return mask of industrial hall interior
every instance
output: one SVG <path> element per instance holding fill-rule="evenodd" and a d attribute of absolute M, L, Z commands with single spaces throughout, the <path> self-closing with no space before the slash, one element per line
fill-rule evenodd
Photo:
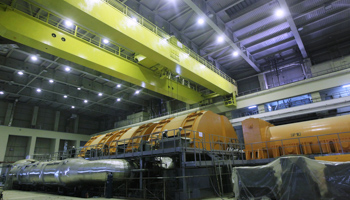
<path fill-rule="evenodd" d="M 228 199 L 237 200 L 350 200 L 350 0 L 0 0 L 0 200 L 44 199 L 114 199 L 181 200 L 199 199 L 214 200 Z"/>

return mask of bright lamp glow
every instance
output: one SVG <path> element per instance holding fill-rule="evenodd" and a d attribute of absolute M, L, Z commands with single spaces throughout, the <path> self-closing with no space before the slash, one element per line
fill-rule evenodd
<path fill-rule="evenodd" d="M 197 23 L 201 25 L 204 24 L 204 19 L 203 18 L 199 18 L 197 21 Z"/>
<path fill-rule="evenodd" d="M 65 71 L 68 72 L 72 69 L 71 68 L 67 66 L 66 68 L 65 66 Z"/>
<path fill-rule="evenodd" d="M 346 88 L 350 87 L 350 84 L 342 86 L 342 88 Z"/>
<path fill-rule="evenodd" d="M 98 96 L 102 96 L 103 94 L 102 93 L 98 93 Z"/>
<path fill-rule="evenodd" d="M 21 71 L 18 71 L 17 73 L 18 75 L 22 75 L 25 74 Z"/>
<path fill-rule="evenodd" d="M 69 96 L 65 95 L 62 97 L 66 98 Z"/>
<path fill-rule="evenodd" d="M 77 90 L 81 90 L 80 86 L 79 88 L 78 86 Z"/>
<path fill-rule="evenodd" d="M 38 92 L 39 94 L 42 90 L 39 88 L 35 90 Z"/>
<path fill-rule="evenodd" d="M 50 79 L 49 81 L 50 83 L 54 83 L 54 80 Z"/>
<path fill-rule="evenodd" d="M 31 55 L 31 60 L 36 61 L 38 60 L 38 57 L 34 55 L 32 57 Z"/>
<path fill-rule="evenodd" d="M 76 106 L 71 106 L 72 109 L 76 108 L 74 107 Z"/>
<path fill-rule="evenodd" d="M 65 20 L 65 24 L 68 28 L 69 27 L 73 26 L 73 22 L 69 20 Z"/>
<path fill-rule="evenodd" d="M 224 41 L 224 38 L 221 36 L 220 35 L 217 39 L 217 41 L 221 43 L 222 42 Z"/>
<path fill-rule="evenodd" d="M 248 107 L 248 109 L 252 109 L 258 107 L 256 106 L 252 106 Z"/>
<path fill-rule="evenodd" d="M 0 91 L 0 95 L 3 95 L 5 93 L 2 91 Z"/>
<path fill-rule="evenodd" d="M 140 90 L 136 90 L 135 93 L 135 94 L 139 94 L 140 92 Z"/>
<path fill-rule="evenodd" d="M 84 100 L 84 103 L 88 103 L 88 100 Z"/>
<path fill-rule="evenodd" d="M 119 98 L 117 98 L 118 103 L 120 101 L 122 100 Z"/>
<path fill-rule="evenodd" d="M 121 84 L 117 84 L 117 88 L 120 88 L 121 86 Z"/>
<path fill-rule="evenodd" d="M 234 51 L 233 54 L 234 57 L 237 57 L 239 55 L 237 51 Z"/>
<path fill-rule="evenodd" d="M 108 44 L 109 42 L 109 40 L 107 39 L 103 39 L 103 43 L 105 44 Z"/>
<path fill-rule="evenodd" d="M 285 13 L 284 12 L 282 9 L 278 9 L 275 11 L 275 15 L 280 18 L 281 17 L 283 17 Z"/>

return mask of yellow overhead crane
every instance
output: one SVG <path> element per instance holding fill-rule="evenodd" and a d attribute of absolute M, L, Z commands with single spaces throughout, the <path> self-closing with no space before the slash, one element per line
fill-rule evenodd
<path fill-rule="evenodd" d="M 53 16 L 60 17 L 36 5 L 30 5 L 41 9 L 38 13 L 27 15 L 11 7 L 2 5 L 0 13 L 0 21 L 0 32 L 1 36 L 66 59 L 143 87 L 190 104 L 196 103 L 206 99 L 200 93 L 176 81 L 159 76 L 149 69 L 131 61 L 129 57 L 123 54 L 121 48 L 111 51 L 102 43 L 103 38 L 99 36 L 99 42 L 86 39 L 79 29 L 83 29 L 79 24 L 99 33 L 110 40 L 115 41 L 134 50 L 148 59 L 148 63 L 156 63 L 183 77 L 187 78 L 221 95 L 230 95 L 234 97 L 237 92 L 235 81 L 214 67 L 184 46 L 180 45 L 173 45 L 173 38 L 167 38 L 166 34 L 158 28 L 151 30 L 149 22 L 119 2 L 112 6 L 109 1 L 97 0 L 90 1 L 78 0 L 33 0 L 56 13 L 61 14 L 68 18 L 62 19 L 59 24 L 50 23 Z M 71 31 L 66 27 L 62 29 L 62 25 L 64 19 L 69 19 L 75 23 Z M 119 9 L 118 5 L 123 5 Z"/>

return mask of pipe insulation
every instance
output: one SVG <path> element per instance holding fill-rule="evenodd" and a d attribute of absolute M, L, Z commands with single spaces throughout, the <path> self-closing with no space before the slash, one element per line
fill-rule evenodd
<path fill-rule="evenodd" d="M 27 185 L 45 185 L 68 186 L 88 184 L 91 185 L 98 185 L 105 184 L 109 173 L 113 173 L 113 181 L 120 181 L 131 176 L 132 165 L 127 161 L 122 159 L 110 159 L 90 161 L 82 158 L 73 158 L 59 161 L 40 162 L 35 160 L 25 160 L 17 161 L 13 166 L 8 175 L 8 181 L 14 184 Z"/>

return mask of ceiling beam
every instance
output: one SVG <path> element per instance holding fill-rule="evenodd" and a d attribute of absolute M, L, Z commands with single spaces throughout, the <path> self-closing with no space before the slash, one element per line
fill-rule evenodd
<path fill-rule="evenodd" d="M 244 1 L 245 0 L 239 0 L 235 2 L 224 7 L 217 11 L 215 12 L 218 13 L 223 12 L 224 11 L 230 8 L 231 8 L 236 5 Z"/>
<path fill-rule="evenodd" d="M 63 64 L 56 61 L 57 59 L 57 58 L 54 60 L 47 59 L 43 57 L 40 57 L 40 60 L 42 60 L 51 64 L 53 64 L 57 65 L 56 69 L 59 67 L 64 67 L 67 66 Z M 97 75 L 87 71 L 79 69 L 76 67 L 75 66 L 74 70 L 82 74 L 86 74 L 87 75 L 92 76 L 99 79 L 106 79 Z M 124 83 L 119 79 L 117 80 L 121 82 L 117 82 L 108 79 L 110 83 L 111 82 L 115 84 L 115 85 L 122 84 L 123 86 L 135 91 L 139 89 L 129 86 L 127 85 L 125 81 Z M 165 98 L 163 97 L 148 93 L 144 91 L 146 89 L 142 89 L 140 92 L 140 93 L 156 98 Z M 26 51 L 21 50 L 17 49 L 14 49 L 14 51 L 30 56 L 31 54 Z M 140 104 L 136 102 L 130 101 L 131 102 L 134 104 L 136 104 L 140 105 Z M 144 106 L 143 104 L 142 106 Z"/>
<path fill-rule="evenodd" d="M 169 23 L 171 23 L 176 19 L 181 16 L 187 14 L 192 11 L 191 8 L 187 8 L 182 11 L 173 16 L 169 19 L 168 20 Z"/>
<path fill-rule="evenodd" d="M 204 55 L 201 56 L 204 57 L 205 57 L 218 52 L 221 51 L 225 50 L 226 49 L 230 47 L 228 46 L 224 46 L 220 48 L 210 52 Z"/>
<path fill-rule="evenodd" d="M 69 104 L 64 103 L 55 101 L 53 101 L 46 99 L 32 96 L 24 95 L 23 94 L 18 97 L 24 97 L 30 99 L 32 99 L 45 102 L 49 102 L 53 104 L 57 104 L 61 106 L 65 106 L 65 108 L 58 108 L 61 110 L 67 110 L 71 109 L 71 105 Z M 105 115 L 116 116 L 107 112 L 104 112 L 100 110 L 92 109 L 86 109 L 82 107 L 78 106 L 76 106 L 76 109 L 89 110 L 87 111 L 98 113 L 102 115 Z M 15 93 L 10 92 L 6 91 L 6 93 L 10 95 L 17 96 Z M 77 112 L 80 113 L 82 112 Z M 52 105 L 51 107 L 53 107 Z"/>
<path fill-rule="evenodd" d="M 286 0 L 278 0 L 279 4 L 286 14 L 286 19 L 288 23 L 296 41 L 299 49 L 303 57 L 303 58 L 307 58 L 308 56 L 301 38 L 295 23 L 292 17 L 291 13 L 287 4 Z"/>
<path fill-rule="evenodd" d="M 234 50 L 238 52 L 241 57 L 252 67 L 253 67 L 255 71 L 259 72 L 261 71 L 255 63 L 249 58 L 249 54 L 247 55 L 241 50 L 239 46 L 238 46 L 226 35 L 224 31 L 221 30 L 219 26 L 210 19 L 195 3 L 190 0 L 184 0 L 185 3 L 195 11 L 198 15 L 203 17 L 208 25 L 219 35 L 220 35 L 225 38 L 224 39 Z"/>
<path fill-rule="evenodd" d="M 88 106 L 80 106 L 84 104 L 82 103 L 75 103 L 79 101 L 82 102 L 84 101 L 84 98 L 79 97 L 71 95 L 68 96 L 75 101 L 70 106 L 80 107 L 81 109 L 85 109 L 85 107 L 90 107 Z M 90 100 L 89 102 L 92 104 L 96 104 L 100 106 L 108 108 L 110 110 L 123 110 L 128 111 L 131 110 L 126 107 L 122 108 L 118 108 L 108 105 L 102 103 L 96 102 Z M 13 85 L 20 87 L 24 87 L 25 85 L 23 84 L 11 81 L 0 80 L 0 82 Z M 63 94 L 56 92 L 52 90 L 46 89 L 41 88 L 42 92 L 50 93 L 58 96 L 54 96 L 56 97 L 60 96 L 61 98 L 63 95 Z M 37 89 L 37 87 L 31 86 L 27 86 L 27 88 L 33 90 Z M 53 102 L 57 103 L 61 103 L 62 102 L 57 101 L 58 98 L 55 99 L 57 100 Z M 41 99 L 45 101 L 50 101 L 49 99 L 45 98 L 46 99 Z M 19 94 L 13 93 L 16 95 L 20 96 L 24 96 L 23 94 L 17 95 Z M 2 65 L 1 67 L 3 67 Z M 68 105 L 67 103 L 66 105 Z"/>

